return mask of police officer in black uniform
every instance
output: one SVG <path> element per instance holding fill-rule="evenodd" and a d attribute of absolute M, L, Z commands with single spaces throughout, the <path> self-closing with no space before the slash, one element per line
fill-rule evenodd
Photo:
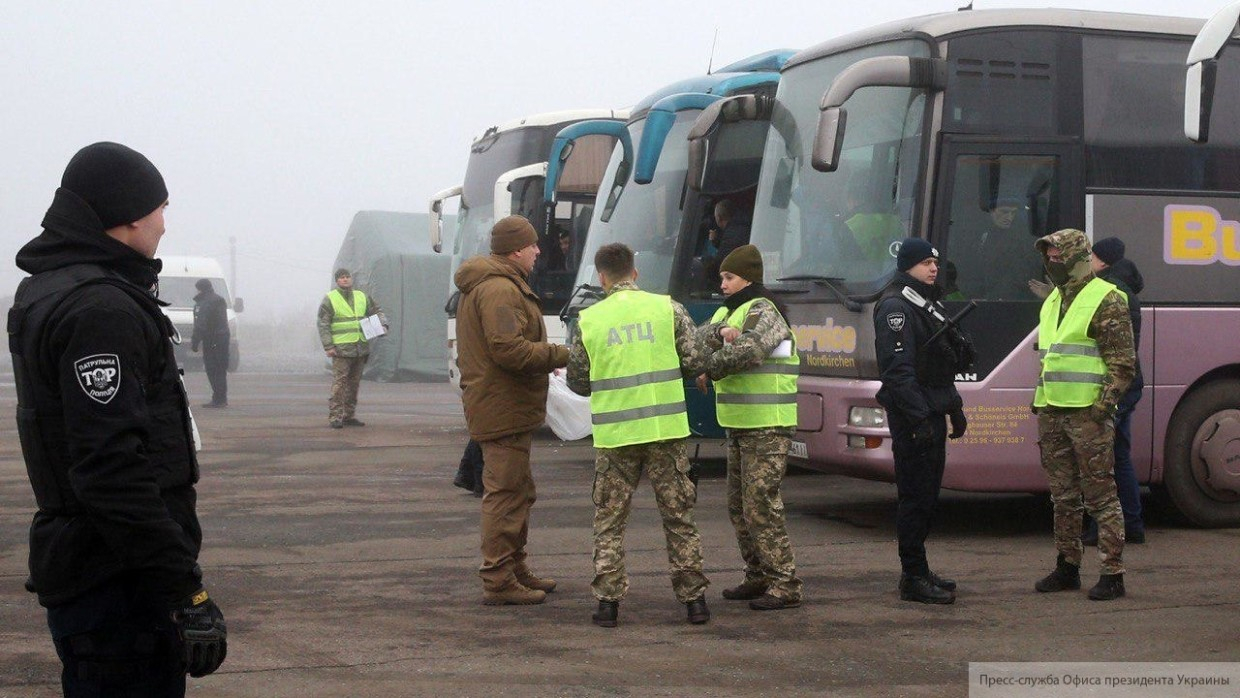
<path fill-rule="evenodd" d="M 172 325 L 161 312 L 154 293 L 161 264 L 154 257 L 163 229 L 168 193 L 160 172 L 143 155 L 120 144 L 103 142 L 82 148 L 70 161 L 43 222 L 44 232 L 18 251 L 17 266 L 33 275 L 20 283 L 7 323 L 18 396 L 17 423 L 23 454 L 38 508 L 30 527 L 29 587 L 47 609 L 49 629 L 63 666 L 62 685 L 66 696 L 184 696 L 187 673 L 198 678 L 217 670 L 226 655 L 226 629 L 221 612 L 204 589 L 197 560 L 201 542 L 194 485 L 199 476 L 187 399 L 172 351 Z"/>
<path fill-rule="evenodd" d="M 876 399 L 886 409 L 893 450 L 898 499 L 897 532 L 902 572 L 899 584 L 900 599 L 925 603 L 948 604 L 955 602 L 955 581 L 934 575 L 927 564 L 925 544 L 941 485 L 945 464 L 946 439 L 963 437 L 967 426 L 960 396 L 954 385 L 955 374 L 973 363 L 973 350 L 967 338 L 953 325 L 930 342 L 933 335 L 947 324 L 945 310 L 938 300 L 941 290 L 935 285 L 939 264 L 939 253 L 926 241 L 910 237 L 902 242 L 897 258 L 897 272 L 875 306 L 875 347 L 882 385 Z M 952 429 L 948 435 L 945 416 L 950 418 Z"/>

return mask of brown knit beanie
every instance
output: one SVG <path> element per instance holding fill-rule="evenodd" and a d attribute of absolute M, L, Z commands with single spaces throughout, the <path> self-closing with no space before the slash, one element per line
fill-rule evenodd
<path fill-rule="evenodd" d="M 491 230 L 491 253 L 499 255 L 505 255 L 522 249 L 536 243 L 538 239 L 535 229 L 527 219 L 518 215 L 510 215 L 498 221 Z"/>
<path fill-rule="evenodd" d="M 763 264 L 760 252 L 754 245 L 748 244 L 737 248 L 727 255 L 720 266 L 720 272 L 730 272 L 752 283 L 763 283 Z"/>

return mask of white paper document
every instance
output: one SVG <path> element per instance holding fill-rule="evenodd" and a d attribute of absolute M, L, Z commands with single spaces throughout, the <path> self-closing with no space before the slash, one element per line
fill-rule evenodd
<path fill-rule="evenodd" d="M 360 326 L 365 340 L 369 340 L 386 334 L 387 330 L 383 325 L 378 314 L 365 317 L 360 320 Z"/>
<path fill-rule="evenodd" d="M 791 358 L 792 354 L 792 343 L 790 339 L 785 339 L 773 349 L 768 358 Z"/>

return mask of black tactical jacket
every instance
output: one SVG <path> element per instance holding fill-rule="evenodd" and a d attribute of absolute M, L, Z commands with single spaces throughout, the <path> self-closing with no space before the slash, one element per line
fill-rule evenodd
<path fill-rule="evenodd" d="M 927 302 L 940 317 L 947 316 L 943 306 L 937 302 L 938 288 L 924 284 L 904 272 L 896 272 L 895 278 L 876 303 L 874 316 L 876 353 L 882 386 L 875 397 L 887 411 L 897 411 L 911 424 L 917 424 L 933 415 L 944 415 L 961 408 L 962 400 L 954 385 L 954 375 L 972 363 L 971 347 L 967 347 L 967 341 L 957 330 L 949 330 L 927 347 L 928 339 L 945 324 L 924 307 Z"/>
<path fill-rule="evenodd" d="M 187 402 L 170 342 L 172 328 L 151 295 L 160 265 L 105 235 L 97 216 L 79 197 L 61 188 L 43 222 L 44 232 L 19 251 L 16 264 L 33 275 L 21 282 L 7 320 L 19 401 L 17 420 L 23 453 L 38 507 L 30 528 L 30 583 L 44 606 L 55 606 L 123 572 L 136 572 L 150 591 L 172 604 L 201 587 L 196 561 L 201 541 L 193 484 L 199 477 Z"/>

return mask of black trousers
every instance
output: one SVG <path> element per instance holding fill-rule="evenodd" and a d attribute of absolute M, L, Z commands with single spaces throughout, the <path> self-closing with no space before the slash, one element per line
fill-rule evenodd
<path fill-rule="evenodd" d="M 229 344 L 226 340 L 220 343 L 204 343 L 202 348 L 204 368 L 213 393 L 212 402 L 218 404 L 227 404 L 227 368 L 229 360 Z"/>
<path fill-rule="evenodd" d="M 67 698 L 131 697 L 136 698 L 180 698 L 185 695 L 186 683 L 181 644 L 166 605 L 139 590 L 142 586 L 135 575 L 121 575 L 64 604 L 48 609 L 48 622 L 57 652 L 62 662 L 62 689 Z"/>
<path fill-rule="evenodd" d="M 927 444 L 915 444 L 912 436 L 913 424 L 892 409 L 888 414 L 889 427 L 893 438 L 892 446 L 894 458 L 898 501 L 896 526 L 902 573 L 914 576 L 925 576 L 929 571 L 925 547 L 940 492 L 945 465 L 945 449 L 947 433 L 946 421 L 943 415 L 932 415 L 930 420 L 934 430 L 934 438 Z"/>

